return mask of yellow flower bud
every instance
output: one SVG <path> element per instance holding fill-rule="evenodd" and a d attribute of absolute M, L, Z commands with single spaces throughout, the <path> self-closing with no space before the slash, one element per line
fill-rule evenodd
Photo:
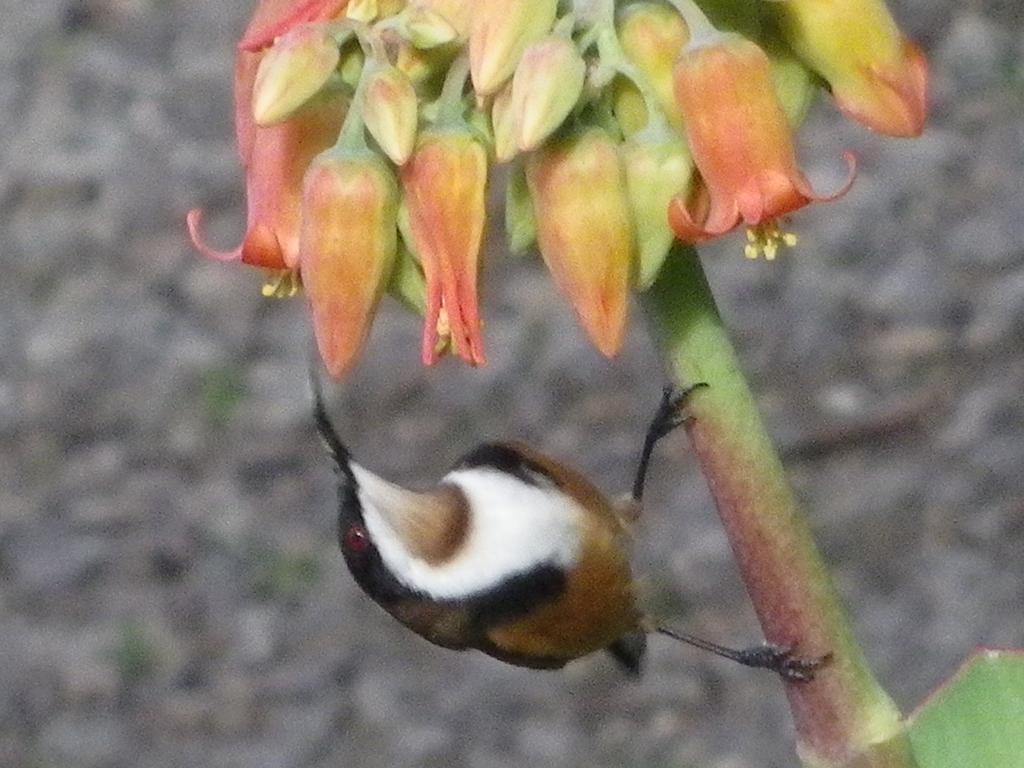
<path fill-rule="evenodd" d="M 628 7 L 621 16 L 617 26 L 620 42 L 628 58 L 648 80 L 658 104 L 673 127 L 679 131 L 682 126 L 682 116 L 676 104 L 673 87 L 673 64 L 690 38 L 686 23 L 678 13 L 669 6 L 650 2 L 641 2 Z"/>
<path fill-rule="evenodd" d="M 335 378 L 344 375 L 356 361 L 369 331 L 379 299 L 388 283 L 396 257 L 398 189 L 394 175 L 383 159 L 369 152 L 354 155 L 333 149 L 316 157 L 306 173 L 303 185 L 303 220 L 299 246 L 301 271 L 306 292 L 310 302 L 318 346 L 326 367 Z"/>
<path fill-rule="evenodd" d="M 349 45 L 345 45 L 341 50 L 340 62 L 338 68 L 342 81 L 353 89 L 357 87 L 362 75 L 362 71 L 366 61 L 366 57 L 360 45 L 354 40 Z"/>
<path fill-rule="evenodd" d="M 396 15 L 405 9 L 407 5 L 406 0 L 378 0 L 378 18 L 385 18 Z"/>
<path fill-rule="evenodd" d="M 541 253 L 557 284 L 570 301 L 589 337 L 603 354 L 610 357 L 617 353 L 623 341 L 627 311 L 629 274 L 635 258 L 632 218 L 618 146 L 602 129 L 594 128 L 542 146 L 531 155 L 527 164 L 527 180 L 537 222 L 537 232 Z"/>
<path fill-rule="evenodd" d="M 417 132 L 417 97 L 411 82 L 399 69 L 390 65 L 380 67 L 370 74 L 366 85 L 363 115 L 365 126 L 385 154 L 397 165 L 401 165 L 407 161 L 412 152 Z"/>
<path fill-rule="evenodd" d="M 623 135 L 627 139 L 644 128 L 648 122 L 647 108 L 643 96 L 635 84 L 626 77 L 618 76 L 612 81 L 612 106 L 614 115 Z"/>
<path fill-rule="evenodd" d="M 337 67 L 339 60 L 339 48 L 323 24 L 305 24 L 295 28 L 277 40 L 260 61 L 256 76 L 252 97 L 252 115 L 258 126 L 269 126 L 285 121 L 319 92 Z"/>
<path fill-rule="evenodd" d="M 682 140 L 674 137 L 667 137 L 662 141 L 629 140 L 623 147 L 623 159 L 628 191 L 636 232 L 638 262 L 634 280 L 638 290 L 645 290 L 654 282 L 674 239 L 674 234 L 668 222 L 668 208 L 673 196 L 685 193 L 691 179 L 693 168 L 692 159 Z"/>
<path fill-rule="evenodd" d="M 512 109 L 515 121 L 517 145 L 520 150 L 529 151 L 539 146 L 562 124 L 577 102 L 582 91 L 586 69 L 585 63 L 572 41 L 558 36 L 549 36 L 527 47 L 516 69 L 512 83 Z"/>
<path fill-rule="evenodd" d="M 838 107 L 850 117 L 884 134 L 905 137 L 917 136 L 922 132 L 927 112 L 927 62 L 919 49 L 903 37 L 883 0 L 785 0 L 776 4 L 786 39 L 801 58 L 829 83 Z"/>
<path fill-rule="evenodd" d="M 463 41 L 468 37 L 470 22 L 474 4 L 473 0 L 415 0 L 414 5 L 428 9 L 440 15 L 455 31 L 459 40 Z"/>
<path fill-rule="evenodd" d="M 469 40 L 470 69 L 474 89 L 478 95 L 485 96 L 496 92 L 513 73 L 526 47 L 548 33 L 554 23 L 557 7 L 557 0 L 477 0 L 472 11 Z"/>
<path fill-rule="evenodd" d="M 413 5 L 408 8 L 403 15 L 403 23 L 402 27 L 403 35 L 417 48 L 428 49 L 449 43 L 457 39 L 458 33 L 445 17 L 429 8 L 419 5 Z"/>
<path fill-rule="evenodd" d="M 491 117 L 495 157 L 498 162 L 506 162 L 514 157 L 517 153 L 517 137 L 516 114 L 513 108 L 512 83 L 508 83 L 494 98 L 491 107 Z"/>
<path fill-rule="evenodd" d="M 377 0 L 349 0 L 346 10 L 346 17 L 357 22 L 369 23 L 378 17 L 380 10 Z"/>

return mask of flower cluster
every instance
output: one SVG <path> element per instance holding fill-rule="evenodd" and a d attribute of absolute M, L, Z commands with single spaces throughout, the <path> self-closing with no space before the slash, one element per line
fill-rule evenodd
<path fill-rule="evenodd" d="M 429 364 L 448 349 L 472 365 L 485 363 L 477 289 L 491 164 L 508 162 L 506 224 L 512 250 L 537 248 L 591 340 L 607 356 L 615 355 L 623 340 L 630 290 L 645 290 L 654 280 L 675 239 L 697 244 L 746 226 L 746 256 L 770 258 L 796 238 L 780 229 L 778 219 L 811 202 L 836 199 L 853 182 L 854 162 L 848 153 L 849 181 L 827 197 L 815 192 L 796 164 L 793 135 L 818 85 L 825 86 L 845 115 L 892 137 L 919 135 L 926 117 L 927 67 L 921 52 L 902 36 L 882 0 L 780 0 L 727 3 L 685 0 L 262 0 L 238 47 L 235 80 L 237 144 L 246 177 L 249 224 L 238 248 L 220 252 L 203 243 L 198 209 L 187 217 L 193 244 L 206 255 L 268 269 L 267 295 L 290 295 L 305 287 L 323 360 L 332 374 L 340 377 L 356 363 L 382 294 L 388 291 L 425 316 L 422 357 Z"/>

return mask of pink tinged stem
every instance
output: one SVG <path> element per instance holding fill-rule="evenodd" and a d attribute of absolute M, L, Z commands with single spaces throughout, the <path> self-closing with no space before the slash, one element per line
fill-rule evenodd
<path fill-rule="evenodd" d="M 676 380 L 681 386 L 701 381 L 709 383 L 689 404 L 694 418 L 687 429 L 767 641 L 794 647 L 803 658 L 830 655 L 830 661 L 810 683 L 787 683 L 786 691 L 798 735 L 798 751 L 806 766 L 866 766 L 909 768 L 914 765 L 899 710 L 874 678 L 854 638 L 837 593 L 790 488 L 780 462 L 761 421 L 695 251 L 677 243 L 649 294 L 648 308 L 652 326 Z"/>

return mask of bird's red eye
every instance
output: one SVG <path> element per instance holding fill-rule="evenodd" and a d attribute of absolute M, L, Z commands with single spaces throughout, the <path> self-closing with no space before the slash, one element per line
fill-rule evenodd
<path fill-rule="evenodd" d="M 344 536 L 344 546 L 347 551 L 356 554 L 360 554 L 364 552 L 369 548 L 370 544 L 368 533 L 362 525 L 355 524 L 349 527 Z"/>

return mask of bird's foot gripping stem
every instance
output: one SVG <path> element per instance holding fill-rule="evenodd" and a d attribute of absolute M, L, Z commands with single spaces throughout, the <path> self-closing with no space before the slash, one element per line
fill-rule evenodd
<path fill-rule="evenodd" d="M 802 683 L 812 681 L 817 671 L 831 660 L 831 654 L 813 658 L 809 658 L 794 656 L 794 646 L 783 646 L 767 644 L 737 651 L 734 660 L 743 665 L 771 670 L 779 674 L 785 681 Z"/>
<path fill-rule="evenodd" d="M 671 638 L 749 667 L 767 669 L 775 672 L 787 682 L 806 683 L 813 680 L 817 671 L 831 660 L 831 653 L 819 657 L 809 658 L 794 656 L 795 645 L 778 645 L 767 643 L 747 649 L 734 649 L 691 635 L 679 632 L 659 624 L 654 627 L 655 631 Z"/>
<path fill-rule="evenodd" d="M 632 497 L 637 503 L 642 500 L 646 476 L 653 450 L 658 441 L 692 418 L 686 407 L 694 391 L 710 386 L 705 382 L 699 382 L 685 388 L 678 388 L 671 385 L 664 387 L 661 401 L 647 430 L 632 490 Z"/>

